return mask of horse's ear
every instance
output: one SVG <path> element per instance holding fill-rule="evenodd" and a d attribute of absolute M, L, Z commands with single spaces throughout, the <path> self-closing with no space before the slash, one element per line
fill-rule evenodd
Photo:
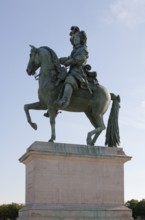
<path fill-rule="evenodd" d="M 33 50 L 37 52 L 37 48 L 35 46 L 31 45 L 29 45 Z"/>
<path fill-rule="evenodd" d="M 32 45 L 28 45 L 32 48 L 34 48 L 36 47 Z"/>

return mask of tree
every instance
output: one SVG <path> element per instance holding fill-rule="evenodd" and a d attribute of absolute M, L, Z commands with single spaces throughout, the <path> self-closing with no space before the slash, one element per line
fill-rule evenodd
<path fill-rule="evenodd" d="M 125 203 L 125 207 L 126 206 L 131 209 L 132 209 L 132 215 L 134 218 L 135 219 L 139 218 L 140 216 L 140 219 L 145 219 L 145 199 L 143 199 L 140 201 L 132 199 L 132 200 L 129 201 Z"/>
<path fill-rule="evenodd" d="M 23 207 L 23 205 L 21 204 L 11 203 L 13 204 L 4 204 L 0 206 L 0 220 L 8 220 L 6 219 L 12 220 L 16 220 L 18 216 L 18 213 L 19 209 Z"/>
<path fill-rule="evenodd" d="M 143 219 L 145 219 L 145 199 L 142 200 L 138 203 L 136 208 L 137 210 L 137 215 L 141 217 Z"/>
<path fill-rule="evenodd" d="M 138 200 L 133 199 L 125 203 L 125 207 L 126 206 L 131 209 L 132 209 L 132 215 L 135 219 L 138 215 L 137 208 Z"/>

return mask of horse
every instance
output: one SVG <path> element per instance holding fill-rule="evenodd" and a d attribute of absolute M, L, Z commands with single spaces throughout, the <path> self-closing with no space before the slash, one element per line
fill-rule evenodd
<path fill-rule="evenodd" d="M 32 122 L 29 110 L 47 110 L 49 115 L 51 130 L 51 137 L 48 142 L 52 142 L 56 139 L 55 126 L 56 117 L 59 110 L 62 110 L 72 112 L 84 112 L 87 117 L 90 121 L 94 128 L 93 130 L 88 132 L 86 140 L 87 144 L 93 146 L 101 133 L 105 128 L 103 117 L 104 113 L 108 110 L 111 100 L 113 101 L 112 107 L 108 121 L 105 144 L 110 147 L 116 147 L 119 145 L 120 141 L 118 122 L 118 116 L 120 97 L 114 94 L 109 92 L 104 86 L 100 85 L 96 85 L 94 90 L 91 94 L 87 89 L 81 88 L 74 90 L 71 98 L 70 103 L 66 108 L 57 106 L 56 101 L 62 92 L 64 84 L 63 80 L 56 86 L 56 81 L 58 77 L 61 72 L 62 67 L 56 54 L 51 48 L 44 46 L 37 48 L 34 46 L 30 45 L 31 49 L 30 52 L 30 56 L 27 67 L 26 71 L 29 76 L 35 76 L 37 68 L 40 70 L 38 75 L 37 75 L 39 87 L 38 90 L 38 95 L 39 101 L 29 104 L 24 104 L 24 110 L 26 114 L 27 120 L 33 129 L 37 130 L 37 123 Z"/>

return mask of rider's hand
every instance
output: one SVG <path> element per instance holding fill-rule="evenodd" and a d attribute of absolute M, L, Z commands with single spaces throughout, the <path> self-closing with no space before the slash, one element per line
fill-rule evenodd
<path fill-rule="evenodd" d="M 65 63 L 68 59 L 68 57 L 63 57 L 59 58 L 59 60 L 60 64 L 65 65 Z"/>
<path fill-rule="evenodd" d="M 71 66 L 69 65 L 73 64 L 73 60 L 74 59 L 70 58 L 66 60 L 65 65 L 66 66 Z"/>

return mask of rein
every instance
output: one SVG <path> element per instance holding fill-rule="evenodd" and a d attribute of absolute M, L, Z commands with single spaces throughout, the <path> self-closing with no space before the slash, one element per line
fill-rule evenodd
<path fill-rule="evenodd" d="M 37 72 L 34 76 L 35 80 L 39 80 L 39 76 L 42 74 L 39 73 L 38 75 Z"/>
<path fill-rule="evenodd" d="M 37 74 L 36 72 L 34 75 L 35 80 L 39 80 L 39 77 L 43 74 L 41 72 Z M 50 68 L 52 69 L 48 69 L 48 72 L 51 71 L 49 72 L 54 71 L 57 69 L 53 68 Z M 46 74 L 45 74 L 43 75 L 48 75 Z"/>

